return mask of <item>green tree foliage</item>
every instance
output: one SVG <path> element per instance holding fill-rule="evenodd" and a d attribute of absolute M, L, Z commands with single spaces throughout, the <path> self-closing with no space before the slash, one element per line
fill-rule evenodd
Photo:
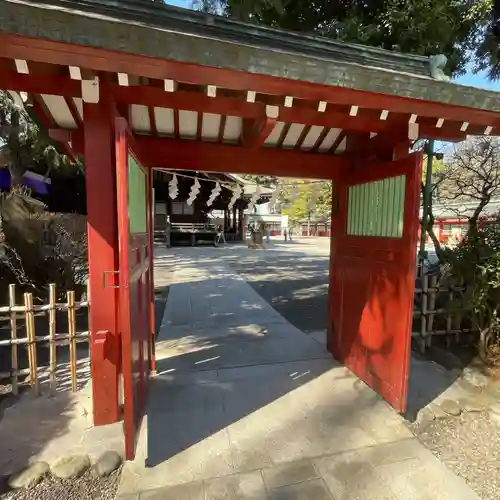
<path fill-rule="evenodd" d="M 448 70 L 454 74 L 464 73 L 467 64 L 472 62 L 475 69 L 488 69 L 491 76 L 496 78 L 500 72 L 498 42 L 492 37 L 490 28 L 492 0 L 341 0 L 333 2 L 328 0 L 197 0 L 194 5 L 201 10 L 226 15 L 237 19 L 298 32 L 314 33 L 343 41 L 356 42 L 386 49 L 421 55 L 446 54 L 449 62 Z"/>
<path fill-rule="evenodd" d="M 478 354 L 485 363 L 500 365 L 500 218 L 498 214 L 490 223 L 483 228 L 474 232 L 469 232 L 464 239 L 456 248 L 443 250 L 442 262 L 444 270 L 441 280 L 448 281 L 448 285 L 458 284 L 466 286 L 466 290 L 451 306 L 454 314 L 470 322 L 473 329 L 479 331 L 478 348 Z"/>
<path fill-rule="evenodd" d="M 246 174 L 241 177 L 253 183 L 261 185 L 265 187 L 271 188 L 275 186 L 278 182 L 278 178 L 274 176 L 264 175 L 260 175 Z"/>
<path fill-rule="evenodd" d="M 304 220 L 322 218 L 328 218 L 331 212 L 332 196 L 331 182 L 326 181 L 322 182 L 316 182 L 298 181 L 294 180 L 283 184 L 280 193 L 280 204 L 282 208 L 282 213 L 289 216 L 293 224 Z M 294 191 L 297 196 L 293 201 Z"/>
<path fill-rule="evenodd" d="M 52 169 L 71 169 L 77 165 L 66 156 L 59 153 L 50 140 L 42 134 L 38 126 L 21 102 L 16 102 L 8 92 L 0 91 L 0 168 L 8 168 L 10 172 L 13 186 L 20 186 L 22 182 L 22 176 L 29 169 L 48 177 Z"/>
<path fill-rule="evenodd" d="M 60 284 L 63 290 L 74 286 L 79 272 L 85 273 L 86 251 L 86 236 L 83 232 L 78 240 L 61 224 L 44 212 L 44 207 L 31 197 L 30 190 L 23 186 L 23 176 L 27 169 L 48 177 L 54 171 L 64 174 L 72 175 L 83 167 L 61 154 L 42 132 L 18 97 L 14 97 L 8 92 L 0 91 L 0 168 L 6 168 L 11 172 L 12 188 L 9 192 L 0 193 L 0 299 L 5 296 L 7 284 L 16 282 L 30 290 L 34 289 L 39 297 L 45 293 L 47 284 L 52 282 Z M 52 235 L 56 244 L 51 254 L 45 240 L 47 235 Z"/>

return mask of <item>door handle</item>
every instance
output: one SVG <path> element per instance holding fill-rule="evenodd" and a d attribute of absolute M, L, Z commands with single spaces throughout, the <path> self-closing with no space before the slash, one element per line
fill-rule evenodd
<path fill-rule="evenodd" d="M 107 277 L 108 275 L 119 276 L 119 271 L 113 270 L 105 270 L 107 271 L 103 271 L 103 288 L 112 288 L 117 289 L 119 288 L 119 284 L 108 285 L 107 282 Z M 112 280 L 115 281 L 117 280 Z"/>

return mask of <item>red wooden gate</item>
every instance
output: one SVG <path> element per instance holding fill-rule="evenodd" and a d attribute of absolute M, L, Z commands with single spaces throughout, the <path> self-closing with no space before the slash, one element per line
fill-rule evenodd
<path fill-rule="evenodd" d="M 152 278 L 151 239 L 149 234 L 151 212 L 148 173 L 140 164 L 131 147 L 133 139 L 128 132 L 126 121 L 118 117 L 116 121 L 116 151 L 119 258 L 119 322 L 122 346 L 122 367 L 123 379 L 125 453 L 127 461 L 134 458 L 137 438 L 146 402 L 151 352 Z"/>
<path fill-rule="evenodd" d="M 416 262 L 416 252 L 419 206 L 421 154 L 414 154 L 390 164 L 366 164 L 358 170 L 347 175 L 335 185 L 332 219 L 332 239 L 328 346 L 335 358 L 342 362 L 390 403 L 397 411 L 406 412 L 406 403 Z"/>

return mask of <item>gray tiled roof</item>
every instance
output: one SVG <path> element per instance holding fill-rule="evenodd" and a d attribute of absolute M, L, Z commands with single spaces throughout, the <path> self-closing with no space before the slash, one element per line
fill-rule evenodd
<path fill-rule="evenodd" d="M 500 111 L 500 93 L 430 79 L 427 58 L 403 54 L 366 46 L 342 43 L 324 38 L 282 31 L 234 21 L 224 18 L 172 7 L 150 1 L 130 0 L 113 1 L 109 0 L 39 0 L 35 2 L 26 0 L 3 0 L 0 4 L 0 30 L 11 33 L 120 51 L 147 56 L 279 77 L 376 93 L 389 94 L 486 110 Z"/>

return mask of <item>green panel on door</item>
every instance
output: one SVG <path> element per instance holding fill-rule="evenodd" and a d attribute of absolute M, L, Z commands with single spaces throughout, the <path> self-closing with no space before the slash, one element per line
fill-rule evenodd
<path fill-rule="evenodd" d="M 353 186 L 348 189 L 347 235 L 360 236 L 370 236 L 396 238 L 402 237 L 403 231 L 404 209 L 406 176 L 399 176 Z"/>
<path fill-rule="evenodd" d="M 146 176 L 143 170 L 138 163 L 133 155 L 129 152 L 128 157 L 128 205 L 129 229 L 131 234 L 147 233 L 147 211 L 146 188 Z"/>

